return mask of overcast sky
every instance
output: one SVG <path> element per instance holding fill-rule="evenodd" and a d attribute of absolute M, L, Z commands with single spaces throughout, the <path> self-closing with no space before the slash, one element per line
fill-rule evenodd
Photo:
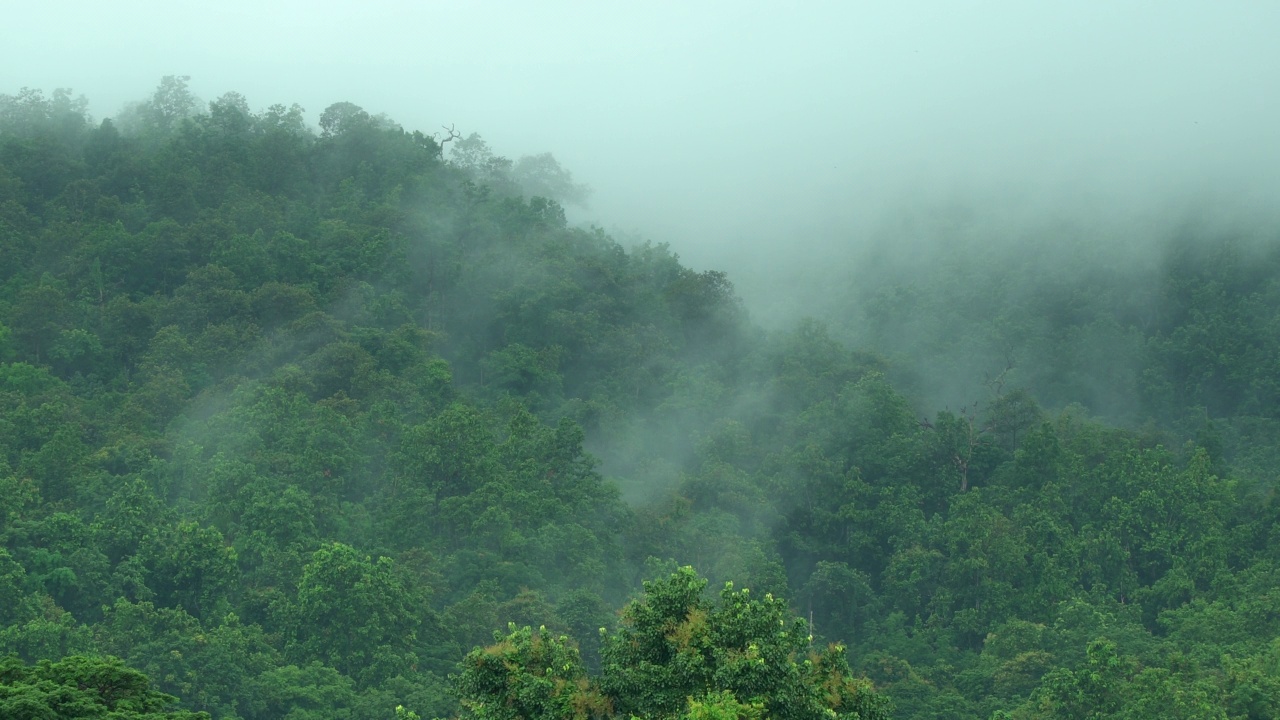
<path fill-rule="evenodd" d="M 1111 203 L 1143 202 L 1203 188 L 1270 199 L 1280 183 L 1280 2 L 800 2 L 475 2 L 316 2 L 220 0 L 211 2 L 4 2 L 0 36 L 0 92 L 68 87 L 88 97 L 95 117 L 111 116 L 127 101 L 147 97 L 164 74 L 190 74 L 192 90 L 207 101 L 231 89 L 245 94 L 254 108 L 298 102 L 314 123 L 326 105 L 346 100 L 424 132 L 452 123 L 465 132 L 479 131 L 499 153 L 511 156 L 549 151 L 596 192 L 585 218 L 668 242 L 693 265 L 743 271 L 743 263 L 776 261 L 780 253 L 801 254 L 814 243 L 850 242 L 887 208 L 978 195 L 1047 206 L 1081 195 Z"/>

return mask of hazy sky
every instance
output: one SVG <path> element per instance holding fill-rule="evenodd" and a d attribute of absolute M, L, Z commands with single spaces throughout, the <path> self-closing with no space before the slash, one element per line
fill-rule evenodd
<path fill-rule="evenodd" d="M 391 2 L 137 2 L 11 2 L 0 5 L 0 92 L 67 86 L 89 97 L 94 116 L 111 116 L 127 101 L 146 97 L 164 74 L 190 74 L 192 89 L 206 101 L 232 89 L 245 94 L 254 107 L 299 102 L 313 123 L 327 104 L 346 100 L 389 115 L 408 129 L 436 130 L 442 123 L 481 133 L 500 154 L 552 153 L 596 192 L 587 218 L 671 244 L 696 266 L 742 270 L 743 263 L 768 263 L 821 243 L 851 241 L 886 208 L 979 195 L 1052 208 L 1083 196 L 1107 203 L 1144 202 L 1200 187 L 1271 198 L 1280 185 L 1280 2 L 811 2 L 641 2 Z"/>

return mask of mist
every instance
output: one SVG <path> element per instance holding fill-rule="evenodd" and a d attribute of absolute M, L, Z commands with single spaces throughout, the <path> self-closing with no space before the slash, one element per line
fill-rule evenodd
<path fill-rule="evenodd" d="M 778 3 L 649 3 L 640 8 L 555 1 L 525 8 L 511 3 L 363 3 L 358 10 L 303 3 L 227 2 L 195 10 L 154 2 L 61 3 L 14 6 L 0 44 L 0 83 L 5 89 L 66 87 L 88 96 L 95 117 L 113 116 L 128 102 L 147 97 L 161 74 L 189 74 L 194 92 L 207 101 L 234 89 L 254 106 L 298 102 L 313 125 L 325 106 L 346 100 L 428 134 L 446 124 L 482 135 L 500 156 L 549 152 L 594 191 L 588 208 L 571 208 L 571 220 L 670 244 L 692 267 L 727 270 L 761 321 L 790 320 L 791 292 L 867 243 L 900 241 L 885 232 L 905 215 L 962 207 L 993 226 L 1014 210 L 1027 218 L 1066 217 L 1086 225 L 1134 223 L 1184 205 L 1188 197 L 1224 198 L 1243 208 L 1262 203 L 1280 187 L 1280 141 L 1273 132 L 1280 111 L 1280 54 L 1273 41 L 1280 9 L 1270 5 L 1153 4 L 895 3 L 891 8 L 825 1 L 794 8 Z"/>
<path fill-rule="evenodd" d="M 1200 237 L 1222 237 L 1276 225 L 1271 202 L 1280 192 L 1280 95 L 1280 54 L 1272 42 L 1280 8 L 1111 3 L 1105 6 L 907 3 L 882 8 L 846 3 L 654 4 L 631 8 L 556 1 L 528 9 L 507 3 L 366 3 L 357 11 L 300 3 L 229 2 L 195 11 L 157 3 L 137 2 L 107 6 L 73 3 L 15 8 L 0 50 L 0 86 L 68 89 L 87 96 L 94 117 L 115 116 L 152 92 L 161 74 L 190 75 L 190 89 L 205 102 L 235 90 L 254 108 L 299 102 L 313 127 L 326 107 L 344 100 L 425 134 L 478 133 L 495 154 L 513 159 L 550 152 L 591 196 L 566 208 L 571 223 L 605 228 L 623 244 L 664 243 L 694 270 L 725 270 L 756 325 L 785 334 L 799 318 L 818 318 L 840 343 L 886 356 L 923 415 L 984 399 L 992 378 L 1006 371 L 1014 386 L 1037 385 L 1051 408 L 1077 401 L 1118 423 L 1131 420 L 1138 352 L 1122 337 L 1093 339 L 1114 353 L 1074 358 L 1073 379 L 1034 374 L 1026 347 L 1043 344 L 996 328 L 1042 277 L 1087 286 L 1080 273 L 1122 268 L 1109 282 L 1132 286 L 1124 313 L 1151 314 L 1157 273 L 1168 238 L 1192 226 Z M 1033 269 L 991 298 L 989 318 L 946 317 L 905 305 L 876 321 L 874 305 L 904 288 L 930 293 L 958 270 L 969 273 L 956 283 L 986 284 L 999 270 Z M 616 451 L 596 444 L 607 471 Z"/>
<path fill-rule="evenodd" d="M 781 697 L 790 716 L 887 718 L 879 694 L 897 703 L 896 717 L 1145 716 L 1134 709 L 1184 716 L 1280 717 L 1280 624 L 1273 609 L 1280 584 L 1280 135 L 1280 6 L 1134 3 L 803 3 L 368 2 L 356 7 L 237 0 L 209 5 L 59 2 L 8 8 L 0 35 L 0 598 L 0 653 L 7 675 L 46 693 L 54 661 L 75 654 L 120 657 L 79 670 L 136 668 L 189 708 L 249 720 L 328 710 L 343 717 L 466 717 L 516 705 L 484 688 L 557 693 L 539 706 L 601 717 L 774 716 L 760 678 L 802 678 Z M 641 634 L 672 663 L 630 676 Z M 852 711 L 845 688 L 879 709 Z"/>

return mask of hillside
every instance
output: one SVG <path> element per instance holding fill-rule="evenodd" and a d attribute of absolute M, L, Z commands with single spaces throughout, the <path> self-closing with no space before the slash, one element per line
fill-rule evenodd
<path fill-rule="evenodd" d="M 1158 262 L 1138 267 L 1078 259 L 1069 273 L 1036 246 L 961 248 L 912 273 L 891 262 L 850 271 L 857 280 L 807 319 L 768 332 L 753 324 L 725 273 L 689 270 L 666 244 L 623 246 L 600 229 L 569 226 L 561 205 L 585 192 L 549 155 L 508 161 L 475 137 L 450 139 L 413 132 L 346 102 L 327 108 L 315 132 L 295 105 L 256 111 L 235 92 L 198 108 L 181 79 L 168 77 L 152 97 L 115 118 L 93 122 L 69 92 L 0 95 L 0 656 L 0 711 L 83 672 L 126 678 L 142 712 L 205 712 L 214 718 L 381 718 L 400 717 L 821 716 L 828 707 L 847 717 L 917 718 L 1268 718 L 1280 716 L 1280 507 L 1275 492 L 1280 443 L 1280 235 L 1268 226 L 1230 235 L 1194 226 L 1152 241 Z"/>

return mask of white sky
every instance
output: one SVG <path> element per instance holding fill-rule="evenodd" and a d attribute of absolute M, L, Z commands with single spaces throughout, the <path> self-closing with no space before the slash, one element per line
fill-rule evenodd
<path fill-rule="evenodd" d="M 548 151 L 596 191 L 590 211 L 578 216 L 668 242 L 694 265 L 752 272 L 744 263 L 770 263 L 822 243 L 849 241 L 886 206 L 970 194 L 1051 205 L 1078 196 L 1141 203 L 1200 187 L 1270 199 L 1280 185 L 1280 2 L 858 2 L 570 2 L 566 0 L 413 2 L 183 2 L 6 0 L 0 3 L 0 92 L 68 87 L 89 97 L 94 116 L 112 116 L 126 101 L 145 98 L 164 74 L 190 74 L 192 89 L 206 101 L 235 89 L 256 108 L 298 101 L 313 122 L 331 102 L 350 101 L 427 133 L 449 123 L 482 134 L 499 153 L 514 156 Z"/>

